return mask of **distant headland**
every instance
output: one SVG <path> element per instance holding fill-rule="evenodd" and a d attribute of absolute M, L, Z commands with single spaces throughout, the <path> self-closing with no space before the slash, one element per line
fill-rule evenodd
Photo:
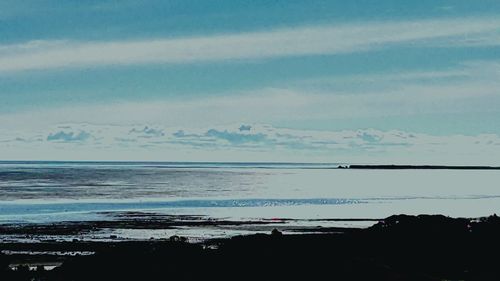
<path fill-rule="evenodd" d="M 410 169 L 415 169 L 436 170 L 500 170 L 500 166 L 460 166 L 450 165 L 452 166 L 446 165 L 362 165 L 356 164 L 354 165 L 338 166 L 338 168 L 359 169 L 383 169 L 387 170 Z"/>

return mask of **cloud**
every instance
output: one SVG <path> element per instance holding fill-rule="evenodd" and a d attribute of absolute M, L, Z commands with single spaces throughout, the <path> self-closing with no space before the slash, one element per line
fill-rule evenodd
<path fill-rule="evenodd" d="M 427 20 L 392 22 L 375 22 L 352 24 L 296 27 L 267 31 L 184 38 L 161 38 L 137 41 L 80 42 L 74 41 L 43 41 L 28 42 L 24 44 L 0 46 L 0 72 L 4 72 L 67 67 L 84 67 L 109 65 L 193 63 L 198 62 L 272 58 L 277 57 L 349 53 L 380 49 L 396 44 L 425 44 L 435 44 L 448 47 L 470 45 L 470 40 L 475 40 L 472 45 L 490 44 L 498 44 L 500 20 L 491 18 L 461 18 L 459 19 Z"/>
<path fill-rule="evenodd" d="M 245 131 L 250 131 L 252 127 L 250 125 L 246 125 L 242 124 L 239 128 L 239 130 L 240 132 Z"/>
<path fill-rule="evenodd" d="M 258 150 L 269 149 L 330 150 L 347 150 L 351 149 L 366 150 L 373 150 L 375 146 L 382 148 L 388 146 L 409 146 L 413 144 L 409 140 L 416 137 L 412 134 L 399 131 L 384 132 L 371 129 L 351 131 L 330 132 L 326 131 L 306 131 L 274 128 L 273 126 L 260 124 L 244 125 L 253 128 L 252 133 L 240 130 L 241 125 L 221 126 L 206 129 L 200 128 L 192 128 L 176 129 L 164 128 L 163 130 L 174 131 L 176 132 L 154 140 L 144 140 L 139 136 L 135 138 L 114 138 L 118 141 L 115 145 L 122 141 L 139 143 L 151 145 L 181 145 L 189 147 L 205 148 L 252 149 L 258 149 Z M 121 132 L 127 131 L 123 128 Z"/>
<path fill-rule="evenodd" d="M 105 104 L 91 104 L 53 108 L 49 107 L 22 111 L 0 113 L 1 128 L 10 131 L 36 132 L 40 128 L 52 127 L 61 123 L 61 116 L 64 116 L 64 122 L 75 124 L 80 123 L 127 125 L 135 123 L 119 136 L 124 139 L 135 139 L 139 137 L 147 139 L 158 139 L 175 134 L 187 140 L 193 132 L 186 129 L 195 127 L 216 129 L 221 133 L 228 128 L 214 128 L 213 124 L 239 123 L 235 133 L 259 134 L 253 124 L 257 123 L 278 124 L 310 124 L 342 122 L 347 119 L 366 122 L 366 127 L 376 126 L 376 122 L 363 121 L 369 118 L 413 118 L 439 114 L 456 116 L 457 123 L 474 113 L 480 116 L 487 114 L 499 116 L 500 92 L 500 63 L 496 61 L 467 61 L 451 69 L 392 73 L 379 73 L 365 76 L 359 75 L 340 77 L 324 77 L 284 84 L 279 88 L 264 88 L 206 97 L 166 99 L 138 102 L 112 102 Z M 485 127 L 463 133 L 472 133 L 484 131 L 496 132 L 493 121 L 485 117 Z M 358 89 L 345 89 L 335 83 L 342 80 L 364 86 Z M 54 133 L 62 130 L 68 133 L 68 128 L 57 128 L 49 133 Z M 206 130 L 198 133 L 205 139 Z M 47 132 L 44 132 L 40 138 L 47 139 Z M 29 140 L 32 136 L 27 134 L 24 138 Z M 83 127 L 86 132 L 91 132 Z"/>
<path fill-rule="evenodd" d="M 371 134 L 367 132 L 359 132 L 357 136 L 364 141 L 368 143 L 379 143 L 381 140 L 381 136 L 380 136 L 376 134 Z"/>
<path fill-rule="evenodd" d="M 345 119 L 387 117 L 398 117 L 434 114 L 483 114 L 489 112 L 499 112 L 500 94 L 500 78 L 499 65 L 476 62 L 477 63 L 463 66 L 462 79 L 442 79 L 423 83 L 416 81 L 422 77 L 431 77 L 432 73 L 400 74 L 403 78 L 390 74 L 360 78 L 358 84 L 366 86 L 355 90 L 342 88 L 336 84 L 341 78 L 326 78 L 316 81 L 283 85 L 283 88 L 265 88 L 222 95 L 192 99 L 161 100 L 138 102 L 112 102 L 105 104 L 71 106 L 5 113 L 0 113 L 0 124 L 5 128 L 30 128 L 34 130 L 38 127 L 59 124 L 62 116 L 70 123 L 118 124 L 158 124 L 169 127 L 196 125 L 202 127 L 230 122 L 239 122 L 240 132 L 246 132 L 247 123 L 269 123 L 273 124 L 293 121 L 322 120 L 332 122 Z M 159 137 L 163 134 L 171 134 L 178 131 L 163 131 L 156 127 L 144 127 L 136 126 L 126 133 L 141 135 L 145 137 Z M 347 80 L 356 78 L 346 77 Z"/>
<path fill-rule="evenodd" d="M 186 135 L 183 130 L 178 130 L 177 132 L 173 133 L 173 137 L 174 136 L 178 138 L 182 138 L 186 136 Z"/>
<path fill-rule="evenodd" d="M 466 164 L 491 164 L 500 165 L 500 136 L 493 134 L 480 134 L 472 136 L 458 135 L 440 136 L 396 130 L 383 131 L 374 129 L 331 131 L 296 130 L 255 123 L 250 125 L 253 131 L 240 131 L 241 124 L 237 124 L 202 128 L 153 126 L 158 130 L 175 133 L 166 134 L 151 138 L 144 138 L 142 134 L 129 134 L 137 125 L 66 124 L 58 126 L 59 130 L 48 128 L 49 133 L 43 131 L 9 132 L 2 131 L 3 138 L 0 142 L 0 154 L 11 159 L 21 159 L 25 155 L 32 159 L 54 159 L 107 160 L 152 160 L 175 161 L 284 161 L 307 162 L 417 163 Z M 39 139 L 40 135 L 49 135 L 44 139 Z"/>
<path fill-rule="evenodd" d="M 457 124 L 472 115 L 483 116 L 485 127 L 472 127 L 463 133 L 472 134 L 486 131 L 497 132 L 492 116 L 499 117 L 500 93 L 500 63 L 496 61 L 467 61 L 454 68 L 445 70 L 371 74 L 366 76 L 342 77 L 350 83 L 367 84 L 360 92 L 348 91 L 330 86 L 331 79 L 338 81 L 340 77 L 325 77 L 292 85 L 287 84 L 280 88 L 266 88 L 196 99 L 159 100 L 147 102 L 127 102 L 40 109 L 23 112 L 0 113 L 0 127 L 5 133 L 0 132 L 0 143 L 20 146 L 21 142 L 12 141 L 17 137 L 22 138 L 27 144 L 40 141 L 90 143 L 99 142 L 101 146 L 137 147 L 141 145 L 156 146 L 160 143 L 164 146 L 208 148 L 235 147 L 253 147 L 263 150 L 261 144 L 278 149 L 315 150 L 328 149 L 329 145 L 335 149 L 377 151 L 383 150 L 385 146 L 409 147 L 409 143 L 395 139 L 388 144 L 389 135 L 365 130 L 355 133 L 360 135 L 346 135 L 339 139 L 332 136 L 318 139 L 319 132 L 314 139 L 307 135 L 297 135 L 297 131 L 282 130 L 270 132 L 262 126 L 258 127 L 254 124 L 315 124 L 329 124 L 345 128 L 355 126 L 340 123 L 347 119 L 357 121 L 362 120 L 365 127 L 377 126 L 378 121 L 370 122 L 365 119 L 387 118 L 395 120 L 430 115 L 455 116 Z M 213 126 L 228 123 L 238 123 L 233 127 Z M 69 125 L 61 127 L 61 115 Z M 346 143 L 343 137 L 354 141 Z M 41 132 L 38 128 L 51 128 Z M 79 135 L 81 131 L 91 135 Z M 438 126 L 441 120 L 436 120 Z"/>
<path fill-rule="evenodd" d="M 232 144 L 240 144 L 252 142 L 253 143 L 262 143 L 266 141 L 266 135 L 262 134 L 263 133 L 251 134 L 244 134 L 237 132 L 230 132 L 226 130 L 222 131 L 221 131 L 214 129 L 209 129 L 206 134 L 206 136 L 212 137 L 225 140 Z"/>
<path fill-rule="evenodd" d="M 73 132 L 57 131 L 59 132 L 54 133 L 50 133 L 47 137 L 47 141 L 53 141 L 74 142 L 80 142 L 88 140 L 91 136 L 88 132 L 82 131 L 77 132 L 79 133 Z"/>
<path fill-rule="evenodd" d="M 146 126 L 143 127 L 145 128 L 139 129 L 134 128 L 129 131 L 130 134 L 135 134 L 140 135 L 140 137 L 150 138 L 151 137 L 160 137 L 165 135 L 165 134 L 162 129 L 157 129 Z"/>

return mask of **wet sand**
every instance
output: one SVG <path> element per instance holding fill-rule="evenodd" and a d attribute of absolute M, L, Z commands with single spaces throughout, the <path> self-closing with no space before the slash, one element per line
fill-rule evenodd
<path fill-rule="evenodd" d="M 379 219 L 301 219 L 281 218 L 237 220 L 233 219 L 216 218 L 200 215 L 173 215 L 151 212 L 110 212 L 106 213 L 99 213 L 101 220 L 56 222 L 52 223 L 24 223 L 0 224 L 0 242 L 17 242 L 30 243 L 60 241 L 92 241 L 97 242 L 163 239 L 167 239 L 171 236 L 176 235 L 186 237 L 192 242 L 199 242 L 215 238 L 225 238 L 234 236 L 261 233 L 267 233 L 276 228 L 286 234 L 290 233 L 312 233 L 345 232 L 352 228 L 367 227 L 376 223 Z"/>

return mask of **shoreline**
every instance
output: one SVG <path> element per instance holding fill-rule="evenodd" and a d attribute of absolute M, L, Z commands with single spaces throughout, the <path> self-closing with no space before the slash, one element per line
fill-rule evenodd
<path fill-rule="evenodd" d="M 202 215 L 172 215 L 163 213 L 139 211 L 123 211 L 121 212 L 108 212 L 98 213 L 100 219 L 94 220 L 33 223 L 28 222 L 0 224 L 0 243 L 9 242 L 30 243 L 52 241 L 90 241 L 97 242 L 104 241 L 108 242 L 150 240 L 155 239 L 164 240 L 171 236 L 178 235 L 186 237 L 193 241 L 202 241 L 217 238 L 226 238 L 234 236 L 269 232 L 273 229 L 278 228 L 284 233 L 313 233 L 343 230 L 350 228 L 368 227 L 376 223 L 380 219 L 366 218 L 340 218 L 318 219 L 272 218 L 246 219 L 218 218 Z"/>
<path fill-rule="evenodd" d="M 297 277 L 306 278 L 334 278 L 344 280 L 498 280 L 500 270 L 493 255 L 500 250 L 500 219 L 495 215 L 488 217 L 470 219 L 462 218 L 451 218 L 439 215 L 422 215 L 416 216 L 396 215 L 381 220 L 369 228 L 338 228 L 312 233 L 307 231 L 285 232 L 270 224 L 264 233 L 194 241 L 176 235 L 163 239 L 128 241 L 47 241 L 26 243 L 0 242 L 0 275 L 9 280 L 29 280 L 34 277 L 38 280 L 154 280 L 168 277 L 178 280 L 198 280 L 202 278 L 217 278 L 221 280 L 248 279 L 263 277 L 281 280 Z M 29 271 L 28 266 L 39 269 Z M 218 225 L 231 222 L 214 222 Z M 38 253 L 30 256 L 29 251 Z M 57 252 L 66 254 L 57 256 Z M 42 232 L 48 230 L 40 228 Z"/>

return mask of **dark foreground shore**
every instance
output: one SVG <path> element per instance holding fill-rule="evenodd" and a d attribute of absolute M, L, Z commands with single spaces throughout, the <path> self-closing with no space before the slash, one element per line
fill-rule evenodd
<path fill-rule="evenodd" d="M 283 234 L 276 230 L 269 233 L 241 236 L 225 239 L 215 239 L 194 243 L 175 236 L 167 240 L 94 242 L 84 241 L 59 242 L 53 241 L 27 243 L 13 242 L 0 243 L 0 280 L 228 280 L 294 280 L 299 278 L 306 280 L 500 280 L 500 219 L 496 216 L 477 219 L 455 219 L 442 216 L 400 216 L 389 217 L 366 229 L 350 229 L 304 234 Z M 32 255 L 42 251 L 44 255 Z M 27 263 L 33 267 L 29 270 Z"/>

